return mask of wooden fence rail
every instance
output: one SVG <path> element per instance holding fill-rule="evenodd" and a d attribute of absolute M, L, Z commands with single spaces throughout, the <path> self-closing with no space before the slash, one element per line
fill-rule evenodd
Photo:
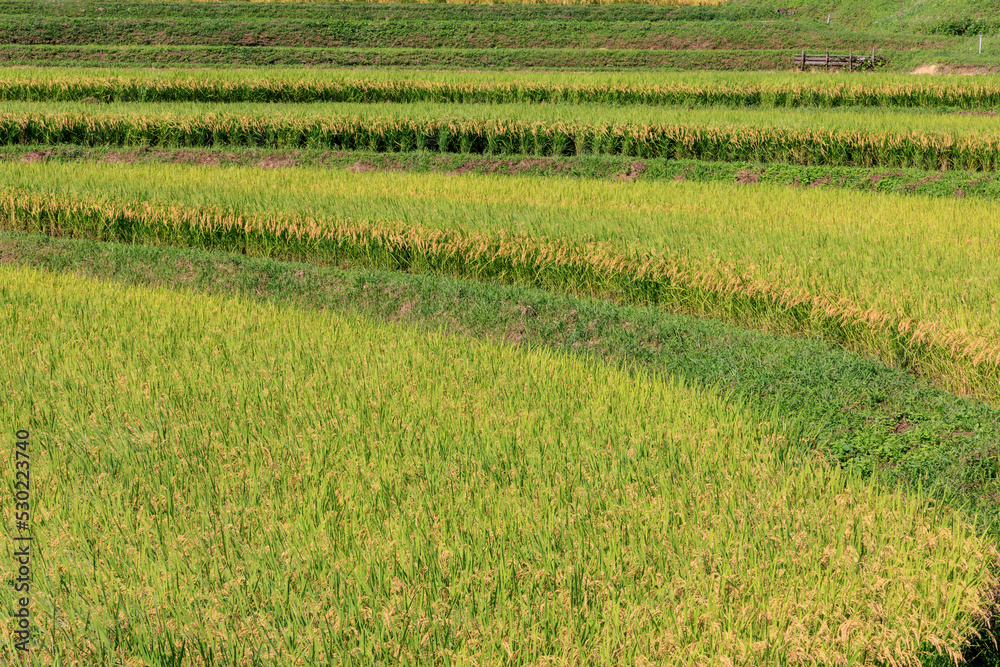
<path fill-rule="evenodd" d="M 877 64 L 874 46 L 870 54 L 854 55 L 852 50 L 846 55 L 831 55 L 828 50 L 825 54 L 807 54 L 805 50 L 795 56 L 795 64 L 800 70 L 809 67 L 846 68 L 850 71 L 857 69 L 871 69 Z"/>

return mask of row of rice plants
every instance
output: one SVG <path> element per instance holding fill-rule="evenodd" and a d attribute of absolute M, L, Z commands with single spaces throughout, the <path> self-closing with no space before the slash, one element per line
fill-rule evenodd
<path fill-rule="evenodd" d="M 551 48 L 577 49 L 614 48 L 647 49 L 669 49 L 704 35 L 702 23 L 676 20 L 639 22 L 616 19 L 597 21 L 561 17 L 538 20 L 521 20 L 507 16 L 460 20 L 406 19 L 375 21 L 363 19 L 241 19 L 230 17 L 192 19 L 179 12 L 170 18 L 150 18 L 143 15 L 113 18 L 92 11 L 68 17 L 0 16 L 0 41 L 5 44 L 34 45 L 130 44 L 135 45 L 185 47 L 193 45 L 225 47 L 256 46 L 295 48 L 299 47 L 406 48 L 509 48 L 532 49 L 541 43 Z M 766 23 L 763 30 L 746 33 L 738 22 L 718 22 L 717 33 L 710 38 L 716 44 L 732 43 L 725 38 L 747 33 L 751 43 L 746 48 L 781 48 L 785 45 L 776 41 L 777 28 Z M 809 28 L 786 26 L 779 32 L 789 41 L 808 37 Z M 915 41 L 911 36 L 893 36 L 885 47 L 890 48 Z"/>
<path fill-rule="evenodd" d="M 824 205 L 812 200 L 785 207 L 785 216 L 772 213 L 783 206 L 772 196 L 753 196 L 759 219 L 710 218 L 679 200 L 647 204 L 647 215 L 590 215 L 571 221 L 558 198 L 547 211 L 512 206 L 507 217 L 490 213 L 507 207 L 502 199 L 475 210 L 435 199 L 433 189 L 417 183 L 346 183 L 354 198 L 339 200 L 328 183 L 318 186 L 333 214 L 267 208 L 266 193 L 278 183 L 261 186 L 263 208 L 212 204 L 212 191 L 149 200 L 124 197 L 128 185 L 105 179 L 97 185 L 83 181 L 59 183 L 62 190 L 113 193 L 112 197 L 58 194 L 50 188 L 7 189 L 0 196 L 0 218 L 4 229 L 118 242 L 181 245 L 289 259 L 425 271 L 579 291 L 632 302 L 659 304 L 667 308 L 751 326 L 808 332 L 904 366 L 952 390 L 1000 401 L 1000 333 L 996 331 L 995 256 L 972 251 L 987 242 L 972 216 L 960 220 L 967 232 L 948 238 L 951 229 L 922 230 L 918 221 L 904 242 L 897 242 L 895 228 L 880 226 L 848 230 L 856 247 L 839 247 L 837 237 L 844 233 L 826 224 L 807 234 L 797 209 Z M 942 202 L 910 201 L 892 208 L 899 215 L 925 208 L 924 222 L 930 222 Z M 379 189 L 401 199 L 424 200 L 423 204 L 408 209 Z M 711 197 L 721 189 L 708 186 L 688 195 Z M 490 226 L 478 229 L 466 220 L 490 220 Z M 652 238 L 665 238 L 675 250 L 665 250 Z M 920 248 L 920 254 L 904 256 L 909 244 Z M 837 216 L 840 212 L 825 208 L 820 215 Z M 821 266 L 814 260 L 820 253 L 828 256 Z M 235 170 L 219 178 L 239 178 Z"/>
<path fill-rule="evenodd" d="M 0 110 L 9 113 L 79 113 L 98 117 L 110 115 L 153 116 L 232 116 L 333 119 L 348 117 L 375 119 L 384 117 L 423 122 L 450 120 L 481 121 L 487 120 L 556 123 L 575 125 L 604 125 L 613 123 L 642 126 L 684 124 L 710 127 L 741 126 L 761 128 L 822 129 L 850 132 L 917 132 L 946 133 L 958 136 L 995 136 L 1000 134 L 1000 120 L 987 114 L 938 113 L 904 109 L 780 109 L 630 105 L 509 103 L 499 104 L 415 102 L 411 103 L 367 103 L 347 102 L 281 103 L 121 102 L 98 104 L 91 98 L 83 101 L 41 102 L 7 101 Z"/>
<path fill-rule="evenodd" d="M 655 87 L 670 89 L 684 85 L 700 88 L 741 89 L 784 89 L 800 86 L 821 91 L 842 89 L 864 91 L 909 87 L 934 95 L 943 89 L 962 88 L 989 92 L 995 87 L 989 80 L 957 75 L 938 75 L 927 77 L 878 72 L 852 76 L 841 73 L 802 73 L 783 71 L 738 72 L 717 70 L 701 71 L 593 71 L 568 73 L 555 71 L 506 71 L 488 72 L 472 70 L 453 71 L 398 68 L 376 69 L 365 68 L 328 70 L 292 68 L 274 68 L 264 74 L 260 70 L 235 68 L 231 69 L 163 70 L 144 68 L 123 68 L 114 70 L 114 74 L 77 67 L 40 67 L 28 71 L 9 69 L 0 71 L 0 80 L 20 80 L 27 77 L 40 81 L 58 81 L 79 78 L 120 78 L 148 82 L 215 81 L 235 83 L 258 77 L 288 84 L 298 82 L 317 84 L 343 81 L 404 82 L 451 84 L 541 84 L 557 87 L 607 87 L 642 88 Z"/>
<path fill-rule="evenodd" d="M 960 515 L 907 492 L 864 482 L 807 455 L 771 423 L 759 423 L 738 406 L 673 382 L 543 350 L 528 351 L 344 316 L 237 299 L 126 286 L 0 265 L 0 385 L 10 388 L 0 406 L 0 421 L 28 429 L 32 441 L 33 537 L 46 556 L 34 573 L 35 655 L 42 664 L 180 664 L 198 667 L 214 664 L 594 664 L 788 664 L 789 660 L 827 664 L 951 664 L 985 620 L 996 593 L 1000 553 Z M 6 619 L 0 660 L 15 661 Z M 16 561 L 2 560 L 0 578 L 13 578 Z M 13 460 L 4 456 L 0 473 L 13 478 Z"/>
<path fill-rule="evenodd" d="M 639 125 L 607 122 L 591 124 L 473 118 L 422 120 L 394 117 L 341 117 L 208 114 L 196 116 L 167 114 L 0 113 L 0 144 L 49 144 L 183 146 L 254 146 L 274 148 L 320 148 L 385 152 L 424 150 L 453 153 L 554 156 L 588 154 L 725 161 L 782 162 L 805 165 L 903 167 L 989 171 L 1000 168 L 1000 138 L 985 136 L 956 137 L 949 134 L 923 132 L 851 131 L 775 127 L 707 126 L 692 124 L 661 124 Z"/>
<path fill-rule="evenodd" d="M 111 102 L 99 104 L 92 98 L 84 101 L 40 102 L 9 101 L 0 105 L 0 111 L 12 114 L 85 114 L 98 118 L 110 116 L 153 117 L 239 117 L 300 120 L 381 119 L 387 118 L 418 123 L 453 121 L 493 121 L 556 124 L 575 126 L 605 126 L 611 124 L 639 126 L 679 125 L 705 127 L 724 127 L 777 128 L 791 130 L 825 130 L 850 133 L 909 133 L 948 134 L 953 136 L 994 138 L 1000 135 L 1000 119 L 986 114 L 939 113 L 902 109 L 782 109 L 630 105 L 616 106 L 593 104 L 539 104 L 521 103 L 499 104 L 414 102 L 410 103 L 291 103 Z"/>
<path fill-rule="evenodd" d="M 407 72 L 405 77 L 368 73 L 286 73 L 282 76 L 241 73 L 200 72 L 132 73 L 117 76 L 99 75 L 83 70 L 59 70 L 49 75 L 11 70 L 0 76 L 0 100 L 69 101 L 91 97 L 105 101 L 140 102 L 192 101 L 199 102 L 338 102 L 559 103 L 580 103 L 666 105 L 705 105 L 787 107 L 931 107 L 988 108 L 1000 104 L 1000 85 L 957 80 L 930 83 L 889 77 L 854 80 L 822 78 L 755 77 L 700 81 L 655 73 L 639 76 L 546 77 L 535 75 L 492 77 L 479 72 L 447 75 Z"/>

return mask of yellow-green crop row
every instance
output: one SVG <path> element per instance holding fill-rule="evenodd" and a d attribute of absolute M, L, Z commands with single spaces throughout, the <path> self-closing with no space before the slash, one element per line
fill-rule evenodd
<path fill-rule="evenodd" d="M 819 664 L 951 664 L 983 621 L 996 592 L 999 553 L 957 514 L 902 490 L 889 491 L 830 467 L 715 395 L 586 360 L 380 324 L 358 318 L 234 299 L 104 283 L 0 265 L 0 421 L 29 431 L 34 545 L 44 557 L 34 575 L 31 602 L 37 627 L 31 651 L 40 664 L 167 664 L 185 650 L 184 664 L 353 665 L 614 664 L 764 665 Z M 0 660 L 15 661 L 7 615 Z M 0 578 L 13 579 L 16 560 L 2 559 Z M 0 473 L 13 480 L 13 457 L 3 457 Z M 13 607 L 11 587 L 3 587 L 2 604 Z"/>
<path fill-rule="evenodd" d="M 804 130 L 817 129 L 846 132 L 904 133 L 908 132 L 945 133 L 956 136 L 1000 137 L 1000 117 L 983 114 L 968 114 L 909 109 L 785 108 L 768 109 L 715 107 L 711 108 L 640 105 L 500 103 L 496 104 L 419 102 L 407 103 L 376 102 L 286 103 L 114 102 L 99 104 L 92 101 L 37 102 L 7 101 L 0 104 L 0 111 L 13 114 L 85 114 L 94 116 L 123 115 L 142 117 L 178 116 L 187 117 L 213 116 L 284 119 L 388 118 L 427 122 L 447 120 L 508 121 L 559 123 L 574 125 L 602 125 L 614 123 L 647 126 L 678 124 L 715 127 L 732 126 Z"/>
<path fill-rule="evenodd" d="M 306 169 L 271 171 L 241 168 L 217 169 L 166 165 L 0 164 L 0 224 L 6 229 L 131 242 L 180 244 L 323 262 L 350 262 L 572 289 L 667 307 L 757 327 L 811 332 L 911 369 L 952 390 L 1000 402 L 1000 242 L 999 203 L 712 183 L 555 181 L 542 178 L 359 173 Z"/>
<path fill-rule="evenodd" d="M 503 71 L 345 68 L 341 69 L 275 68 L 264 71 L 257 69 L 176 69 L 116 68 L 113 73 L 82 67 L 33 67 L 29 70 L 12 68 L 0 70 L 0 81 L 19 81 L 27 79 L 46 83 L 80 78 L 136 80 L 148 85 L 193 81 L 201 85 L 210 80 L 233 84 L 254 79 L 274 81 L 286 86 L 300 81 L 314 86 L 340 82 L 362 82 L 470 85 L 494 83 L 509 84 L 540 84 L 554 86 L 675 88 L 684 85 L 730 89 L 754 88 L 781 89 L 802 86 L 823 91 L 836 89 L 867 90 L 910 87 L 934 95 L 936 91 L 959 88 L 990 94 L 995 84 L 988 78 L 953 75 L 918 76 L 878 72 L 851 75 L 844 73 L 803 73 L 783 71 L 670 71 L 666 70 L 562 72 L 558 71 Z"/>
<path fill-rule="evenodd" d="M 1000 85 L 949 76 L 946 81 L 867 75 L 861 78 L 776 74 L 751 74 L 738 78 L 726 74 L 697 75 L 670 73 L 561 75 L 548 73 L 525 73 L 357 71 L 270 71 L 265 75 L 244 71 L 130 71 L 109 75 L 82 69 L 11 70 L 0 73 L 0 100 L 72 101 L 90 97 L 104 101 L 141 102 L 341 102 L 574 103 L 796 107 L 929 107 L 989 108 L 1000 103 Z"/>
<path fill-rule="evenodd" d="M 64 110 L 79 105 L 8 103 L 0 114 L 0 143 L 66 143 L 97 145 L 310 147 L 349 150 L 397 151 L 424 150 L 501 155 L 522 154 L 550 156 L 596 154 L 624 155 L 642 158 L 685 158 L 781 162 L 809 165 L 909 167 L 990 171 L 1000 166 L 1000 124 L 991 118 L 972 121 L 926 114 L 886 114 L 884 118 L 865 118 L 842 112 L 812 113 L 791 112 L 766 124 L 764 112 L 732 111 L 726 114 L 649 108 L 637 113 L 634 107 L 622 112 L 601 107 L 518 105 L 289 105 L 265 111 L 249 104 L 244 111 L 198 113 L 199 104 L 149 105 L 151 112 L 140 108 L 125 112 Z"/>

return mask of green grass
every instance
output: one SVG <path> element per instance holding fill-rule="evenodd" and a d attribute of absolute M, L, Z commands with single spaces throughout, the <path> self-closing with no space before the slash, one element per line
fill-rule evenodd
<path fill-rule="evenodd" d="M 108 19 L 82 16 L 61 18 L 0 18 L 0 37 L 5 44 L 34 45 L 77 45 L 124 44 L 154 46 L 226 46 L 394 48 L 515 49 L 589 49 L 678 50 L 688 48 L 708 48 L 779 49 L 820 43 L 838 49 L 870 47 L 871 37 L 865 32 L 824 30 L 809 24 L 780 21 L 757 21 L 755 25 L 741 21 L 648 21 L 498 20 L 490 18 L 471 20 L 394 20 L 390 21 L 320 20 L 259 20 L 255 21 L 188 19 Z M 886 49 L 946 48 L 962 40 L 953 36 L 893 34 L 880 36 L 879 44 Z"/>
<path fill-rule="evenodd" d="M 662 20 L 630 21 L 615 18 L 604 20 L 545 19 L 541 20 L 500 19 L 490 16 L 469 20 L 400 19 L 379 21 L 344 19 L 283 19 L 265 20 L 164 18 L 107 19 L 93 10 L 79 15 L 56 18 L 0 16 L 0 38 L 6 44 L 31 45 L 81 45 L 208 46 L 227 47 L 246 46 L 327 48 L 338 47 L 364 48 L 597 49 L 664 50 L 739 48 L 745 50 L 803 48 L 865 51 L 875 42 L 883 49 L 900 51 L 953 48 L 966 42 L 966 38 L 952 35 L 902 33 L 897 30 L 880 32 L 874 40 L 870 31 L 827 26 L 821 23 L 781 19 L 720 21 Z"/>
<path fill-rule="evenodd" d="M 98 7 L 102 8 L 101 17 L 116 19 L 162 19 L 179 18 L 209 20 L 353 20 L 384 21 L 409 20 L 444 21 L 494 19 L 512 20 L 639 21 L 668 20 L 739 20 L 780 16 L 771 8 L 738 7 L 730 4 L 682 7 L 640 3 L 590 4 L 566 5 L 541 3 L 535 4 L 508 3 L 489 6 L 472 4 L 353 2 L 170 2 L 144 1 L 140 3 L 115 0 L 100 2 L 65 0 L 56 3 L 38 4 L 29 0 L 7 0 L 0 3 L 0 15 L 15 17 L 43 17 L 50 18 L 94 16 Z"/>
<path fill-rule="evenodd" d="M 648 50 L 457 48 L 426 49 L 416 48 L 314 48 L 247 46 L 216 47 L 198 46 L 62 45 L 0 45 L 0 62 L 12 66 L 129 69 L 137 67 L 196 69 L 253 68 L 257 70 L 279 68 L 368 68 L 376 72 L 386 67 L 433 70 L 538 71 L 600 72 L 637 71 L 646 72 L 731 70 L 750 73 L 769 70 L 794 70 L 794 58 L 804 48 L 752 49 L 731 48 L 668 50 Z M 908 50 L 878 50 L 879 70 L 906 73 L 922 65 L 937 63 L 956 68 L 959 74 L 968 74 L 967 67 L 991 72 L 1000 66 L 1000 56 L 987 40 L 983 54 L 977 55 L 976 37 L 954 38 L 946 47 Z M 826 50 L 827 42 L 807 42 L 811 49 Z M 872 45 L 867 41 L 862 46 L 852 43 L 843 48 L 866 50 Z"/>
<path fill-rule="evenodd" d="M 540 20 L 645 21 L 658 20 L 741 21 L 766 19 L 793 22 L 824 21 L 831 13 L 834 26 L 844 24 L 859 29 L 885 30 L 898 29 L 890 20 L 900 15 L 900 4 L 887 0 L 842 0 L 835 5 L 815 0 L 801 0 L 793 14 L 779 14 L 777 10 L 789 9 L 783 0 L 733 0 L 714 6 L 692 7 L 674 7 L 643 4 L 621 4 L 615 5 L 503 4 L 492 6 L 434 3 L 331 2 L 166 2 L 147 0 L 140 2 L 62 0 L 56 3 L 39 4 L 24 0 L 8 0 L 0 4 L 0 15 L 27 17 L 78 17 L 82 14 L 96 16 L 98 7 L 103 9 L 99 16 L 113 19 L 170 18 L 246 20 L 291 19 L 305 20 L 346 19 L 377 21 L 394 20 L 477 20 L 487 18 L 500 18 L 512 20 Z M 986 0 L 907 0 L 902 6 L 905 28 L 915 21 L 929 22 L 959 18 L 990 19 L 992 7 Z"/>
<path fill-rule="evenodd" d="M 671 21 L 630 23 L 595 21 L 438 21 L 416 20 L 390 21 L 314 20 L 248 21 L 189 19 L 106 19 L 82 16 L 77 18 L 27 19 L 0 18 L 0 38 L 6 44 L 41 45 L 127 44 L 153 46 L 252 46 L 386 48 L 479 48 L 674 49 L 699 43 L 700 22 Z M 749 41 L 754 48 L 784 48 L 788 39 L 802 40 L 810 31 L 806 28 L 765 24 L 765 31 L 748 32 L 742 23 L 724 23 L 715 32 L 713 46 L 720 47 L 738 37 Z M 891 39 L 892 46 L 904 46 L 926 42 L 929 38 L 905 36 Z M 864 38 L 859 35 L 846 35 L 839 38 L 863 44 Z M 933 45 L 945 45 L 951 38 L 932 38 Z"/>
<path fill-rule="evenodd" d="M 955 515 L 906 492 L 882 490 L 807 457 L 768 425 L 702 391 L 542 350 L 522 351 L 330 313 L 319 313 L 231 298 L 116 285 L 1 266 L 0 295 L 9 344 L 0 351 L 0 383 L 16 388 L 0 409 L 3 420 L 33 431 L 34 533 L 48 564 L 35 578 L 39 655 L 91 662 L 135 656 L 163 665 L 183 644 L 197 665 L 231 651 L 270 664 L 333 664 L 377 660 L 412 664 L 531 663 L 604 664 L 742 655 L 755 663 L 786 664 L 790 654 L 855 665 L 890 656 L 912 665 L 935 654 L 956 655 L 994 593 L 996 550 Z M 39 363 L 39 345 L 51 350 Z"/>
<path fill-rule="evenodd" d="M 644 69 L 665 67 L 711 69 L 791 68 L 791 53 L 801 50 L 866 51 L 877 44 L 886 67 L 902 72 L 927 62 L 996 67 L 999 60 L 988 41 L 985 58 L 977 55 L 972 34 L 995 34 L 1000 26 L 983 0 L 909 0 L 900 5 L 884 0 L 868 3 L 851 0 L 833 5 L 807 0 L 792 8 L 777 0 L 744 0 L 706 7 L 659 7 L 629 4 L 610 6 L 475 6 L 363 3 L 296 3 L 174 2 L 112 3 L 89 1 L 27 6 L 24 2 L 6 2 L 0 8 L 1 61 L 29 64 L 123 65 L 145 63 L 180 66 L 406 66 L 503 69 L 508 68 Z M 609 54 L 572 52 L 602 48 L 627 52 Z M 363 51 L 323 50 L 337 45 Z M 395 52 L 376 52 L 375 47 L 395 47 Z M 122 50 L 141 44 L 150 46 L 145 50 Z M 281 45 L 314 49 L 281 49 Z"/>
<path fill-rule="evenodd" d="M 966 18 L 984 18 L 991 17 L 995 8 L 988 0 L 906 0 L 902 3 L 891 0 L 839 0 L 836 4 L 825 3 L 821 0 L 801 0 L 796 7 L 795 17 L 804 21 L 824 21 L 829 14 L 834 25 L 841 24 L 861 30 L 869 30 L 873 33 L 899 31 L 901 24 L 904 31 L 918 31 L 923 25 L 945 19 Z M 781 0 L 733 0 L 733 4 L 738 7 L 752 6 L 772 10 L 783 7 Z"/>
<path fill-rule="evenodd" d="M 52 66 L 106 68 L 162 67 L 181 68 L 253 68 L 270 70 L 275 67 L 324 68 L 380 68 L 473 69 L 499 71 L 525 69 L 587 71 L 723 69 L 747 70 L 791 68 L 795 53 L 790 49 L 749 51 L 732 49 L 668 51 L 629 50 L 531 49 L 381 49 L 265 47 L 226 47 L 192 46 L 177 47 L 104 45 L 96 46 L 40 46 L 0 45 L 0 61 L 10 66 Z"/>
<path fill-rule="evenodd" d="M 33 35 L 27 30 L 17 37 L 39 40 L 48 34 L 67 43 L 74 39 L 108 39 L 108 33 L 125 26 L 138 27 L 140 33 L 129 37 L 142 39 L 142 27 L 170 22 L 160 40 L 179 35 L 192 42 L 220 39 L 204 28 L 217 22 L 224 30 L 239 24 L 252 33 L 279 36 L 294 28 L 307 34 L 314 23 L 335 21 L 321 36 L 358 37 L 380 31 L 385 39 L 410 34 L 407 24 L 424 24 L 429 34 L 440 33 L 451 40 L 450 46 L 460 46 L 481 31 L 482 26 L 491 22 L 507 22 L 503 32 L 508 40 L 525 35 L 524 27 L 535 23 L 540 34 L 559 33 L 563 27 L 576 22 L 606 25 L 613 22 L 637 24 L 662 22 L 700 24 L 704 37 L 725 36 L 746 48 L 763 32 L 835 40 L 854 33 L 866 41 L 904 39 L 956 21 L 989 21 L 992 17 L 987 3 L 958 0 L 945 6 L 928 7 L 926 2 L 907 2 L 901 6 L 885 0 L 867 4 L 852 0 L 833 6 L 810 0 L 791 9 L 777 0 L 724 3 L 714 7 L 654 7 L 631 4 L 617 7 L 583 6 L 472 7 L 395 5 L 381 8 L 377 3 L 336 3 L 328 12 L 294 3 L 267 3 L 275 6 L 259 8 L 253 3 L 177 3 L 147 2 L 131 6 L 101 2 L 58 3 L 28 12 L 22 3 L 5 3 L 0 15 L 11 27 L 37 25 L 41 31 Z M 457 32 L 447 28 L 449 24 L 463 27 Z M 831 24 L 824 23 L 829 13 Z"/>

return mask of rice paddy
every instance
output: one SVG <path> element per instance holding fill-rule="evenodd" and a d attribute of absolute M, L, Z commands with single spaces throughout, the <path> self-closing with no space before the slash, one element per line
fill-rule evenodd
<path fill-rule="evenodd" d="M 31 651 L 15 646 L 14 588 L 3 587 L 0 664 L 154 667 L 378 665 L 920 665 L 1000 664 L 994 638 L 1000 599 L 1000 258 L 993 176 L 1000 164 L 999 86 L 990 78 L 915 78 L 879 72 L 823 74 L 637 71 L 628 48 L 684 50 L 710 20 L 720 24 L 699 49 L 740 34 L 759 47 L 816 31 L 769 5 L 665 0 L 643 3 L 337 3 L 54 3 L 29 30 L 32 6 L 0 2 L 0 52 L 114 55 L 121 68 L 4 68 L 0 83 L 0 424 L 31 432 L 33 569 Z M 279 69 L 277 51 L 320 48 L 351 58 L 439 58 L 470 71 Z M 800 187 L 839 175 L 876 183 L 899 170 L 924 185 L 958 169 L 962 186 L 928 195 Z M 514 53 L 574 69 L 606 45 L 616 72 L 486 71 Z M 254 69 L 161 70 L 128 64 L 142 54 L 234 58 Z M 775 166 L 795 171 L 792 185 L 757 182 Z M 891 36 L 888 48 L 939 43 L 912 33 Z M 0 578 L 13 583 L 18 562 L 7 559 Z M 5 456 L 0 473 L 13 481 L 16 463 Z M 714 170 L 729 176 L 702 181 L 690 175 Z"/>
<path fill-rule="evenodd" d="M 903 491 L 887 492 L 803 455 L 771 425 L 754 423 L 736 407 L 659 377 L 637 378 L 604 365 L 535 350 L 526 352 L 329 314 L 259 305 L 242 300 L 125 287 L 0 267 L 4 314 L 3 385 L 11 388 L 0 419 L 31 424 L 38 442 L 35 529 L 52 567 L 38 580 L 35 601 L 48 636 L 39 647 L 52 659 L 90 663 L 165 653 L 163 637 L 182 638 L 198 649 L 190 664 L 208 664 L 210 655 L 237 662 L 250 647 L 263 663 L 349 664 L 372 660 L 428 664 L 669 662 L 783 662 L 789 658 L 860 665 L 874 656 L 914 665 L 929 654 L 959 655 L 967 633 L 981 621 L 997 581 L 991 569 L 997 553 L 956 516 Z M 33 369 L 22 362 L 40 346 L 58 351 Z"/>

